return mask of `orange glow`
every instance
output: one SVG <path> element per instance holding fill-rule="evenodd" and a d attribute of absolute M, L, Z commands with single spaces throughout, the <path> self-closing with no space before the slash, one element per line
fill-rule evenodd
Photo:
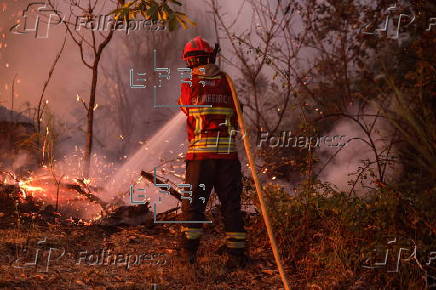
<path fill-rule="evenodd" d="M 33 180 L 31 179 L 27 179 L 29 180 L 23 181 L 23 180 L 18 183 L 19 186 L 24 198 L 26 198 L 27 197 L 29 192 L 39 192 L 44 191 L 44 188 L 38 186 L 34 186 L 27 184 L 29 183 Z M 31 194 L 32 196 L 34 195 L 32 194 Z"/>

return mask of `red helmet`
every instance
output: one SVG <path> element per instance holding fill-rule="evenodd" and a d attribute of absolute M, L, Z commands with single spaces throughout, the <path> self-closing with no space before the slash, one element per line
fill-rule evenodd
<path fill-rule="evenodd" d="M 185 47 L 183 52 L 182 59 L 186 61 L 194 57 L 203 56 L 209 56 L 213 54 L 213 50 L 210 46 L 208 42 L 201 38 L 201 37 L 197 36 L 190 41 L 186 43 Z"/>

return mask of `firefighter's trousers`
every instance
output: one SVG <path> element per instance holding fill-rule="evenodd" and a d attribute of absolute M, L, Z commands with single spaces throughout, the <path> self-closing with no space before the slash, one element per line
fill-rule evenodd
<path fill-rule="evenodd" d="M 186 160 L 186 184 L 192 184 L 192 195 L 191 200 L 185 199 L 182 202 L 182 215 L 184 221 L 206 221 L 204 213 L 212 188 L 214 188 L 221 203 L 221 212 L 224 219 L 224 227 L 226 234 L 226 245 L 230 252 L 238 253 L 244 250 L 245 246 L 246 234 L 244 228 L 241 210 L 241 202 L 242 182 L 241 165 L 238 159 L 209 159 L 205 160 Z M 193 250 L 197 249 L 202 233 L 202 227 L 203 223 L 187 223 L 182 225 L 182 247 Z M 184 196 L 189 196 L 189 194 L 184 194 Z"/>

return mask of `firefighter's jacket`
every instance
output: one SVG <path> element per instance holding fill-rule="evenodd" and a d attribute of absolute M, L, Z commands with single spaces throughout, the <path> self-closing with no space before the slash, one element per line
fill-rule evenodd
<path fill-rule="evenodd" d="M 178 103 L 182 106 L 181 109 L 187 116 L 188 150 L 186 156 L 186 160 L 220 159 L 238 159 L 235 141 L 235 137 L 238 133 L 236 109 L 232 97 L 231 90 L 227 81 L 225 73 L 219 70 L 218 66 L 211 64 L 197 67 L 192 70 L 192 79 L 185 79 L 181 86 L 181 94 Z"/>

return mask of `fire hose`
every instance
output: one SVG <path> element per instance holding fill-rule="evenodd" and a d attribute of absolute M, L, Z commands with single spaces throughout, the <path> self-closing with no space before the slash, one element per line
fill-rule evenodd
<path fill-rule="evenodd" d="M 239 128 L 243 137 L 242 137 L 245 150 L 249 164 L 251 173 L 254 180 L 255 184 L 256 191 L 258 196 L 261 208 L 261 212 L 266 226 L 267 232 L 270 242 L 273 253 L 285 290 L 290 290 L 289 286 L 283 266 L 281 261 L 279 252 L 277 244 L 274 236 L 271 222 L 263 196 L 262 188 L 256 172 L 254 158 L 252 153 L 250 144 L 248 131 L 246 130 L 241 108 L 236 91 L 234 87 L 232 79 L 226 74 L 226 78 L 230 87 L 232 94 L 233 101 L 235 105 L 238 119 Z"/>

